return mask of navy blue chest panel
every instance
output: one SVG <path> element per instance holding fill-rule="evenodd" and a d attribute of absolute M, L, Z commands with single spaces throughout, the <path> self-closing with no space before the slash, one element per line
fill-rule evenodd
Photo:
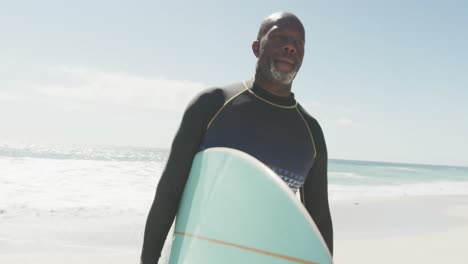
<path fill-rule="evenodd" d="M 212 147 L 227 147 L 237 149 L 252 155 L 275 171 L 289 186 L 294 192 L 304 184 L 309 171 L 313 165 L 316 153 L 312 135 L 306 122 L 296 106 L 286 107 L 279 106 L 260 98 L 251 91 L 246 90 L 233 98 L 224 105 L 211 121 L 200 147 L 200 151 Z"/>

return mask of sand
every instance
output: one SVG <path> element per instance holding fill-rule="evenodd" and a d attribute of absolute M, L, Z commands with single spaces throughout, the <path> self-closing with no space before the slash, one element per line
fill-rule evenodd
<path fill-rule="evenodd" d="M 348 203 L 332 204 L 335 230 L 335 252 L 334 257 L 335 263 L 378 263 L 382 264 L 409 263 L 422 263 L 426 264 L 439 263 L 468 263 L 468 196 L 441 197 L 429 197 L 407 197 L 389 200 L 371 201 L 363 201 Z"/>
<path fill-rule="evenodd" d="M 75 210 L 66 211 L 52 212 L 37 211 L 33 214 L 17 216 L 9 218 L 4 216 L 1 220 L 0 233 L 0 263 L 82 263 L 138 263 L 145 215 L 136 212 L 106 213 L 95 211 L 82 212 Z"/>
<path fill-rule="evenodd" d="M 335 264 L 354 263 L 426 263 L 468 263 L 468 196 L 450 197 L 446 196 L 430 197 L 403 197 L 398 199 L 378 200 L 368 200 L 331 202 L 332 213 L 334 221 L 335 241 Z M 139 263 L 146 213 L 141 210 L 116 210 L 96 207 L 98 208 L 72 208 L 60 210 L 0 210 L 0 264 L 16 263 L 44 263 L 51 264 L 65 263 L 69 264 L 76 263 Z"/>

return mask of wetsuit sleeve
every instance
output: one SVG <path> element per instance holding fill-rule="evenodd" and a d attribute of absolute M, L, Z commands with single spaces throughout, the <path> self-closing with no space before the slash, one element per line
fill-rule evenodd
<path fill-rule="evenodd" d="M 311 131 L 314 139 L 317 154 L 315 162 L 309 173 L 304 185 L 304 201 L 304 205 L 316 224 L 330 251 L 333 255 L 333 231 L 328 199 L 328 190 L 327 169 L 328 157 L 326 145 L 323 133 L 321 127 L 314 119 L 310 124 Z"/>
<path fill-rule="evenodd" d="M 190 171 L 193 158 L 197 151 L 210 119 L 223 103 L 223 100 L 216 100 L 215 92 L 207 93 L 203 94 L 190 103 L 184 114 L 181 124 L 172 143 L 171 149 L 168 160 L 157 187 L 155 197 L 147 219 L 145 230 L 141 259 L 142 264 L 157 263 L 167 235 L 178 209 L 179 203 Z"/>

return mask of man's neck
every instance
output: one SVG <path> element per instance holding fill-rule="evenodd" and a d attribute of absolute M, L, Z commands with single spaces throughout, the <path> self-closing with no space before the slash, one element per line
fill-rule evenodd
<path fill-rule="evenodd" d="M 254 79 L 254 83 L 258 84 L 260 87 L 269 92 L 275 95 L 283 97 L 289 97 L 291 93 L 291 84 L 287 85 L 264 78 L 261 74 L 257 73 L 256 74 Z"/>

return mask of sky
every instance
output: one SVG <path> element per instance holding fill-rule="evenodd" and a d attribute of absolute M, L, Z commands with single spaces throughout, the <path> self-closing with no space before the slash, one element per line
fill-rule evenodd
<path fill-rule="evenodd" d="M 292 87 L 298 101 L 320 122 L 325 135 L 330 158 L 359 160 L 468 166 L 468 73 L 468 1 L 442 1 L 378 1 L 222 1 L 22 1 L 0 1 L 0 144 L 67 144 L 114 145 L 169 148 L 185 107 L 192 97 L 207 87 L 218 86 L 253 78 L 256 60 L 250 46 L 264 17 L 276 11 L 291 11 L 301 19 L 306 29 L 306 49 L 303 65 Z"/>

